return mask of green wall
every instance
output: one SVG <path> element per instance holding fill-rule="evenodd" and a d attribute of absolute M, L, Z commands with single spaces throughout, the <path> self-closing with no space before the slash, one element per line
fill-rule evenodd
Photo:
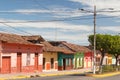
<path fill-rule="evenodd" d="M 62 62 L 64 58 L 66 59 L 70 59 L 71 58 L 73 62 L 74 54 L 64 54 L 59 52 L 58 55 L 58 66 L 63 66 L 63 63 Z M 66 64 L 67 66 L 67 62 L 66 60 Z"/>
<path fill-rule="evenodd" d="M 84 52 L 78 52 L 74 54 L 74 68 L 79 69 L 77 68 L 81 68 L 85 65 L 83 64 L 84 62 Z"/>

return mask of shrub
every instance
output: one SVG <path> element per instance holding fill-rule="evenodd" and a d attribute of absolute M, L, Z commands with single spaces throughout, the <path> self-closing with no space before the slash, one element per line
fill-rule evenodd
<path fill-rule="evenodd" d="M 102 70 L 103 73 L 108 72 L 112 72 L 120 70 L 120 66 L 110 65 L 103 65 Z"/>

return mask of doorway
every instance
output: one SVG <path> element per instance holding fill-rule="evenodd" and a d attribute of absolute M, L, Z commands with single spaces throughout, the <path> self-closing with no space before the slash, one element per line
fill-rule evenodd
<path fill-rule="evenodd" d="M 17 72 L 21 72 L 21 70 L 22 62 L 21 53 L 17 53 Z"/>
<path fill-rule="evenodd" d="M 2 57 L 2 73 L 10 73 L 11 69 L 10 65 L 11 67 L 11 59 L 8 55 L 8 57 Z"/>
<path fill-rule="evenodd" d="M 66 59 L 64 57 L 63 62 L 63 70 L 67 69 L 66 68 Z"/>
<path fill-rule="evenodd" d="M 38 70 L 38 53 L 35 53 L 35 70 Z"/>

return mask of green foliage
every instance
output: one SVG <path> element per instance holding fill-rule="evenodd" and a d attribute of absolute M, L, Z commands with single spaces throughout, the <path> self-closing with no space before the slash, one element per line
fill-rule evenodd
<path fill-rule="evenodd" d="M 120 36 L 118 35 L 114 35 L 100 34 L 96 34 L 96 49 L 101 51 L 102 55 L 101 62 L 100 63 L 100 67 L 102 64 L 104 55 L 106 55 L 103 53 L 108 53 L 114 55 L 116 59 L 116 67 L 117 65 L 118 59 L 117 61 L 119 54 L 120 56 Z M 94 44 L 94 35 L 90 35 L 88 41 L 92 44 L 90 45 L 94 46 L 93 42 Z M 101 68 L 101 66 L 99 70 L 103 69 Z"/>
<path fill-rule="evenodd" d="M 108 72 L 120 71 L 120 66 L 110 65 L 104 65 L 102 68 L 103 72 L 102 70 L 103 73 Z"/>
<path fill-rule="evenodd" d="M 104 34 L 106 35 L 102 34 L 96 34 L 96 49 L 99 50 L 103 49 L 105 53 L 106 52 L 107 52 L 111 54 L 120 54 L 120 36 L 118 35 L 110 35 Z M 93 47 L 94 43 L 93 45 L 94 41 L 94 35 L 90 35 L 88 40 L 91 44 Z"/>
<path fill-rule="evenodd" d="M 120 36 L 116 35 L 117 36 L 112 36 L 112 39 L 113 40 L 109 41 L 110 42 L 110 46 L 109 53 L 112 54 L 116 54 L 120 55 Z"/>

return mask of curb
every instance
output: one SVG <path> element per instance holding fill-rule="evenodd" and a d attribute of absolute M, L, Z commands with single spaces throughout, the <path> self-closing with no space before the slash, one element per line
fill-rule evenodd
<path fill-rule="evenodd" d="M 99 78 L 107 77 L 116 75 L 120 74 L 120 72 L 113 72 L 111 73 L 98 74 L 89 74 L 91 73 L 87 74 L 85 75 L 87 76 Z"/>
<path fill-rule="evenodd" d="M 26 78 L 39 77 L 46 77 L 50 76 L 48 77 L 53 76 L 59 76 L 64 75 L 77 74 L 81 74 L 81 72 L 66 72 L 64 73 L 60 73 L 48 74 L 42 74 L 38 75 L 40 74 L 36 75 L 24 76 L 25 75 L 21 76 L 15 76 L 8 78 L 0 78 L 0 80 L 4 80 L 15 79 L 15 80 L 20 79 Z"/>
<path fill-rule="evenodd" d="M 64 72 L 66 73 L 62 73 L 52 74 L 41 74 L 40 77 L 44 77 L 53 76 L 59 76 L 64 75 L 77 74 L 81 74 L 81 72 L 71 72 L 73 73 L 69 72 Z"/>
<path fill-rule="evenodd" d="M 88 72 L 90 72 L 89 69 L 88 71 L 82 72 L 68 72 L 60 73 L 48 74 L 41 74 L 38 76 L 42 77 L 55 76 L 68 75 L 76 74 L 80 74 Z"/>
<path fill-rule="evenodd" d="M 7 78 L 0 78 L 0 80 L 4 80 L 15 79 L 15 80 L 20 79 L 26 78 L 39 77 L 45 77 L 52 76 L 56 76 L 69 75 L 76 74 L 80 74 L 88 72 L 90 72 L 89 69 L 88 71 L 82 72 L 68 72 L 70 71 L 66 72 L 60 73 L 55 72 L 57 73 L 45 74 L 46 73 L 41 74 L 31 75 L 28 76 L 22 75 L 15 76 Z"/>
<path fill-rule="evenodd" d="M 4 78 L 0 78 L 0 80 L 4 80 L 15 79 L 21 79 L 26 78 L 30 78 L 30 76 L 12 76 L 14 77 Z"/>

